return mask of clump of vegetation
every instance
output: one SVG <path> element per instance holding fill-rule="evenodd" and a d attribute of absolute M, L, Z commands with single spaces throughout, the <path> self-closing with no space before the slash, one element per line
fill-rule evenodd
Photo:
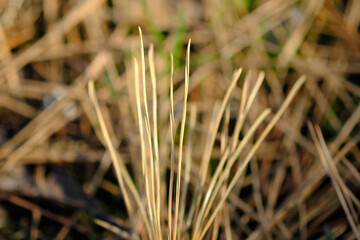
<path fill-rule="evenodd" d="M 113 143 L 101 112 L 100 106 L 96 97 L 93 82 L 89 84 L 89 93 L 97 115 L 104 138 L 112 158 L 117 177 L 136 238 L 140 238 L 137 232 L 141 233 L 144 226 L 147 234 L 142 234 L 145 238 L 156 239 L 189 239 L 203 239 L 209 228 L 213 226 L 212 231 L 218 232 L 219 224 L 215 228 L 213 224 L 216 217 L 222 209 L 226 200 L 259 147 L 286 109 L 305 80 L 304 76 L 298 80 L 280 108 L 263 130 L 259 136 L 255 138 L 256 132 L 270 113 L 270 109 L 264 109 L 245 133 L 241 130 L 254 102 L 255 98 L 264 79 L 264 72 L 260 73 L 252 89 L 249 87 L 252 85 L 250 77 L 246 78 L 241 93 L 240 109 L 236 121 L 232 136 L 228 136 L 227 131 L 229 122 L 224 117 L 225 110 L 232 92 L 240 76 L 242 69 L 237 70 L 221 104 L 215 111 L 215 115 L 208 129 L 206 143 L 201 160 L 198 164 L 200 168 L 194 189 L 190 206 L 185 202 L 187 193 L 192 161 L 193 139 L 188 139 L 187 149 L 183 149 L 187 116 L 187 103 L 190 74 L 190 40 L 187 48 L 183 107 L 178 141 L 175 135 L 177 127 L 174 122 L 173 71 L 173 56 L 170 83 L 170 145 L 170 181 L 166 184 L 162 184 L 167 161 L 159 158 L 159 151 L 157 113 L 157 107 L 156 79 L 153 46 L 149 47 L 149 63 L 152 93 L 152 117 L 150 117 L 146 81 L 144 48 L 140 28 L 139 28 L 141 40 L 141 82 L 140 82 L 138 61 L 134 57 L 134 66 L 137 118 L 140 135 L 142 176 L 144 180 L 145 196 L 141 196 L 126 169 L 124 161 L 120 157 Z M 213 148 L 222 118 L 225 121 L 222 128 L 226 130 L 221 133 L 221 148 L 220 158 L 213 175 L 208 175 Z M 168 215 L 162 213 L 167 202 L 162 202 L 161 185 L 168 187 Z M 193 136 L 196 120 L 196 105 L 193 105 L 189 135 Z M 242 151 L 254 138 L 254 143 L 243 158 L 239 158 Z M 137 208 L 142 220 L 142 224 L 136 226 L 135 219 L 137 212 Z M 173 188 L 175 168 L 176 170 L 176 185 L 175 196 L 173 199 Z M 175 141 L 179 143 L 177 155 L 175 152 Z M 183 165 L 186 170 L 185 177 L 182 176 Z M 186 151 L 186 159 L 183 163 L 183 156 Z M 142 199 L 146 199 L 146 204 L 143 204 Z M 239 139 L 240 133 L 245 137 Z M 167 230 L 163 225 L 166 221 Z M 189 209 L 187 213 L 184 213 L 185 209 Z M 233 168 L 237 162 L 238 166 Z"/>
<path fill-rule="evenodd" d="M 88 0 L 81 1 L 11 0 L 0 2 L 0 214 L 0 238 L 12 239 L 270 239 L 359 238 L 359 215 L 360 173 L 359 152 L 360 88 L 357 80 L 359 71 L 359 1 L 279 1 L 275 0 L 237 1 L 201 1 L 191 0 L 174 2 L 163 0 L 118 1 Z"/>

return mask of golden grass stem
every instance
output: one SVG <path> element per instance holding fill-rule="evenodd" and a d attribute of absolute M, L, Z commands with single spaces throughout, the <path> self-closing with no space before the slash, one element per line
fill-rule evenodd
<path fill-rule="evenodd" d="M 155 176 L 156 200 L 156 210 L 157 226 L 159 234 L 159 239 L 162 240 L 162 233 L 160 221 L 161 214 L 160 205 L 161 188 L 160 187 L 160 168 L 159 155 L 158 136 L 157 113 L 157 94 L 156 96 L 157 91 L 156 74 L 155 70 L 154 47 L 151 43 L 149 50 L 149 65 L 152 87 L 152 96 L 153 128 L 153 144 L 155 161 L 154 164 L 155 172 Z"/>
<path fill-rule="evenodd" d="M 187 101 L 189 84 L 190 66 L 190 50 L 191 40 L 190 38 L 188 43 L 187 50 L 186 61 L 185 72 L 185 86 L 184 90 L 183 111 L 181 124 L 180 135 L 179 145 L 178 166 L 177 176 L 176 195 L 175 203 L 174 224 L 174 230 L 173 240 L 175 240 L 177 235 L 177 228 L 178 218 L 179 206 L 181 186 L 181 178 L 182 164 L 183 150 L 183 146 L 185 130 L 186 119 L 187 109 Z"/>
<path fill-rule="evenodd" d="M 103 117 L 100 108 L 98 101 L 96 97 L 94 83 L 95 82 L 91 81 L 88 86 L 89 94 L 91 101 L 95 108 L 99 123 L 101 129 L 108 149 L 112 158 L 116 174 L 119 184 L 121 190 L 124 198 L 125 204 L 127 208 L 132 226 L 137 237 L 135 224 L 134 219 L 134 209 L 131 203 L 130 198 L 126 189 L 126 185 L 129 187 L 134 197 L 139 208 L 146 226 L 148 230 L 149 228 L 147 224 L 145 212 L 143 208 L 139 197 L 137 194 L 136 190 L 131 181 L 130 177 L 126 174 L 127 172 L 123 170 L 125 166 L 122 160 L 115 149 L 110 137 Z"/>
<path fill-rule="evenodd" d="M 183 185 L 183 193 L 181 196 L 180 208 L 179 213 L 179 222 L 178 239 L 183 239 L 182 235 L 184 224 L 184 219 L 186 200 L 187 193 L 190 180 L 190 176 L 192 161 L 192 153 L 194 141 L 193 138 L 196 122 L 197 108 L 195 104 L 191 104 L 190 107 L 189 127 L 187 139 L 187 145 L 185 155 L 185 170 L 183 182 L 182 187 Z"/>
<path fill-rule="evenodd" d="M 151 223 L 152 223 L 155 236 L 156 239 L 160 239 L 160 235 L 161 235 L 158 231 L 158 223 L 157 225 L 158 220 L 156 208 L 155 191 L 154 161 L 150 125 L 150 118 L 149 116 L 146 86 L 146 72 L 145 57 L 143 40 L 141 28 L 139 26 L 140 43 L 141 43 L 140 47 L 141 55 L 141 66 L 142 78 L 141 76 L 142 84 L 142 98 L 145 112 L 144 119 L 146 134 L 146 142 L 144 138 L 144 140 L 147 145 L 145 149 L 146 153 L 147 151 L 146 158 L 146 164 L 145 166 L 147 170 L 146 180 L 148 184 L 149 192 L 148 204 L 149 208 L 150 216 L 152 219 Z"/>
<path fill-rule="evenodd" d="M 173 193 L 174 171 L 174 144 L 175 138 L 174 140 L 175 135 L 174 120 L 174 103 L 173 88 L 174 82 L 173 84 L 174 70 L 174 59 L 172 53 L 171 56 L 171 63 L 170 84 L 170 114 L 169 112 L 170 118 L 170 122 L 171 146 L 170 150 L 171 158 L 170 175 L 169 186 L 168 207 L 168 240 L 172 239 L 172 221 L 173 223 L 172 214 L 172 197 Z"/>

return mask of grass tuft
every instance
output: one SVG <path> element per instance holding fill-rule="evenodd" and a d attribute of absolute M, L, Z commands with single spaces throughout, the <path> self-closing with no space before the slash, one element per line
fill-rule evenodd
<path fill-rule="evenodd" d="M 256 119 L 239 142 L 239 135 L 255 100 L 265 76 L 263 72 L 260 73 L 253 87 L 250 92 L 250 77 L 246 78 L 241 96 L 241 104 L 231 144 L 227 140 L 222 141 L 222 156 L 213 175 L 209 176 L 209 167 L 216 136 L 233 91 L 237 85 L 242 69 L 236 70 L 218 111 L 210 126 L 208 135 L 200 166 L 201 170 L 191 204 L 186 225 L 184 223 L 184 218 L 186 205 L 185 198 L 188 187 L 191 169 L 191 138 L 188 138 L 188 143 L 184 151 L 185 130 L 187 119 L 187 111 L 190 76 L 190 39 L 187 45 L 183 102 L 178 151 L 179 155 L 175 156 L 175 146 L 174 95 L 174 84 L 173 80 L 174 66 L 173 56 L 171 54 L 170 99 L 170 173 L 167 215 L 162 213 L 162 209 L 160 205 L 161 183 L 157 118 L 157 108 L 156 77 L 153 44 L 149 49 L 149 66 L 151 79 L 152 97 L 152 119 L 150 119 L 148 102 L 144 46 L 141 28 L 139 27 L 141 54 L 141 81 L 140 79 L 139 68 L 137 58 L 133 59 L 134 67 L 136 105 L 141 148 L 142 170 L 145 189 L 145 205 L 140 199 L 140 193 L 132 183 L 123 162 L 113 145 L 103 118 L 95 93 L 93 81 L 89 83 L 89 93 L 91 101 L 95 108 L 97 117 L 106 143 L 112 158 L 120 188 L 123 194 L 128 213 L 133 226 L 134 236 L 140 236 L 135 232 L 139 230 L 134 221 L 136 213 L 130 198 L 135 199 L 136 207 L 140 210 L 143 222 L 146 227 L 148 239 L 161 239 L 166 236 L 170 240 L 182 239 L 191 232 L 192 239 L 202 239 L 214 223 L 215 218 L 224 207 L 225 202 L 237 182 L 263 142 L 288 107 L 305 81 L 305 77 L 300 77 L 296 82 L 276 114 L 274 114 L 258 138 L 255 137 L 257 131 L 271 113 L 271 109 L 265 109 Z M 190 111 L 190 129 L 194 130 L 196 122 L 196 108 L 193 104 Z M 255 143 L 250 148 L 243 159 L 238 158 L 246 146 L 250 143 L 251 139 L 256 139 Z M 175 204 L 173 202 L 173 186 L 175 178 L 175 166 L 177 166 L 176 173 Z M 182 157 L 185 151 L 185 178 L 182 174 L 184 162 Z M 163 230 L 162 225 L 164 221 L 168 223 L 167 231 Z M 238 162 L 234 175 L 230 176 L 236 162 Z M 209 186 L 204 185 L 208 180 Z M 162 219 L 165 215 L 168 219 Z"/>

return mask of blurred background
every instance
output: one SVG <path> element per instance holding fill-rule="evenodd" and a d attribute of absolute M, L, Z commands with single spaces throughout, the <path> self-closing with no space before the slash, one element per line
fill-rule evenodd
<path fill-rule="evenodd" d="M 150 43 L 154 43 L 159 105 L 159 133 L 164 166 L 169 166 L 167 139 L 169 132 L 169 99 L 170 53 L 174 55 L 175 79 L 175 102 L 178 107 L 182 100 L 186 44 L 191 37 L 190 89 L 189 104 L 196 104 L 198 109 L 193 156 L 194 163 L 190 184 L 195 182 L 209 123 L 216 104 L 226 92 L 235 69 L 242 67 L 244 72 L 229 104 L 229 136 L 233 130 L 241 98 L 240 91 L 245 75 L 250 74 L 255 80 L 259 71 L 264 71 L 266 77 L 245 126 L 246 130 L 265 106 L 277 110 L 298 77 L 306 75 L 307 81 L 292 104 L 263 144 L 225 206 L 221 214 L 228 224 L 220 225 L 218 235 L 211 239 L 354 239 L 359 230 L 360 200 L 360 123 L 360 1 L 354 0 L 266 0 L 81 0 L 0 0 L 0 238 L 5 239 L 123 239 L 129 237 L 130 224 L 98 123 L 87 93 L 87 82 L 94 80 L 104 116 L 115 143 L 138 187 L 142 190 L 138 131 L 136 121 L 132 58 L 140 58 L 139 25 L 142 29 L 146 51 Z M 320 127 L 333 162 L 350 214 L 346 214 L 332 177 L 320 161 L 321 155 L 310 133 L 307 121 Z M 220 155 L 220 141 L 215 146 L 212 158 L 215 167 Z M 181 118 L 181 105 L 175 118 Z"/>

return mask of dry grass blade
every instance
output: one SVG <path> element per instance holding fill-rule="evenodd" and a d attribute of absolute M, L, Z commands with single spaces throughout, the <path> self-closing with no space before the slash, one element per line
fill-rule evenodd
<path fill-rule="evenodd" d="M 149 227 L 147 221 L 146 214 L 136 189 L 132 182 L 132 181 L 129 175 L 126 171 L 125 165 L 114 147 L 110 137 L 102 115 L 98 101 L 95 93 L 94 82 L 89 82 L 89 94 L 91 101 L 95 108 L 98 119 L 103 135 L 111 156 L 117 177 L 124 199 L 130 218 L 134 231 L 135 236 L 138 238 L 134 220 L 134 208 L 131 201 L 128 193 L 126 187 L 128 187 L 133 196 L 143 218 L 146 227 L 149 232 Z"/>
<path fill-rule="evenodd" d="M 192 154 L 194 141 L 193 138 L 196 122 L 196 118 L 197 110 L 196 105 L 191 105 L 190 108 L 189 131 L 188 129 L 187 143 L 185 155 L 185 170 L 184 177 L 182 185 L 183 193 L 181 196 L 180 208 L 179 213 L 179 224 L 178 230 L 179 228 L 177 235 L 178 235 L 178 239 L 183 239 L 182 232 L 183 234 L 184 228 L 184 222 L 185 218 L 184 218 L 186 203 L 186 199 L 188 188 L 190 181 L 190 176 L 192 160 Z"/>
<path fill-rule="evenodd" d="M 246 106 L 247 101 L 250 84 L 251 79 L 252 75 L 252 71 L 249 71 L 246 76 L 244 82 L 241 94 L 241 100 L 240 107 L 237 119 L 234 130 L 233 138 L 232 143 L 232 149 L 230 150 L 234 151 L 238 143 L 240 133 L 245 117 L 243 116 L 244 114 L 245 104 Z"/>
<path fill-rule="evenodd" d="M 159 226 L 160 228 L 160 221 L 157 215 L 157 210 L 155 195 L 155 185 L 156 185 L 154 173 L 154 156 L 153 145 L 151 136 L 150 123 L 150 119 L 149 114 L 148 107 L 146 79 L 146 74 L 145 57 L 143 41 L 142 32 L 139 26 L 140 43 L 141 59 L 141 69 L 142 97 L 145 114 L 143 119 L 145 124 L 146 136 L 141 139 L 145 145 L 143 150 L 146 152 L 145 157 L 145 183 L 148 189 L 148 198 L 147 196 L 150 217 L 152 221 L 150 221 L 153 226 L 152 230 L 155 238 L 160 240 L 161 236 Z M 142 115 L 141 109 L 141 105 L 139 102 L 140 108 L 139 106 L 140 112 L 137 113 Z M 139 91 L 141 90 L 135 89 Z"/>
<path fill-rule="evenodd" d="M 312 136 L 321 161 L 324 167 L 328 173 L 331 179 L 336 192 L 350 225 L 357 239 L 360 239 L 360 227 L 359 222 L 355 219 L 357 219 L 357 213 L 355 213 L 353 209 L 351 200 L 347 190 L 346 186 L 341 177 L 331 156 L 330 152 L 326 144 L 320 128 L 317 126 L 314 127 L 311 123 L 308 123 L 309 128 Z"/>
<path fill-rule="evenodd" d="M 151 221 L 153 217 L 153 213 L 151 207 L 151 199 L 149 182 L 148 169 L 148 165 L 146 153 L 146 148 L 145 143 L 146 143 L 144 134 L 143 117 L 141 106 L 140 92 L 139 81 L 140 83 L 139 73 L 139 69 L 137 60 L 134 57 L 134 63 L 135 83 L 136 103 L 138 122 L 139 131 L 140 135 L 141 155 L 142 163 L 142 169 L 145 185 L 146 198 L 148 206 L 148 211 L 150 218 L 150 224 L 154 224 L 154 221 Z M 153 226 L 149 229 L 149 234 L 153 239 L 154 237 L 154 226 Z"/>
<path fill-rule="evenodd" d="M 160 179 L 160 171 L 159 148 L 158 143 L 157 110 L 157 89 L 156 84 L 157 86 L 156 78 L 155 65 L 154 52 L 154 48 L 152 44 L 151 43 L 149 50 L 149 65 L 151 77 L 152 89 L 152 101 L 153 109 L 152 107 L 153 117 L 153 139 L 154 151 L 155 163 L 154 161 L 155 167 L 155 175 L 156 197 L 157 195 L 156 202 L 156 210 L 157 222 L 158 226 L 157 226 L 159 234 L 160 239 L 162 239 L 162 232 L 160 222 L 161 215 L 160 206 L 160 201 L 161 191 L 160 184 L 161 186 Z"/>
<path fill-rule="evenodd" d="M 174 223 L 174 227 L 173 240 L 175 240 L 177 236 L 178 215 L 179 213 L 180 192 L 181 180 L 182 163 L 183 153 L 183 145 L 185 132 L 185 128 L 187 111 L 187 101 L 189 84 L 190 66 L 190 52 L 191 38 L 188 43 L 187 50 L 186 60 L 185 73 L 185 86 L 184 91 L 183 110 L 181 124 L 180 135 L 179 144 L 178 165 L 177 175 L 176 194 L 175 204 Z"/>
<path fill-rule="evenodd" d="M 173 91 L 173 87 L 174 63 L 173 56 L 171 53 L 171 65 L 170 86 L 170 114 L 169 112 L 170 118 L 170 127 L 171 141 L 170 139 L 171 145 L 170 152 L 171 156 L 170 175 L 169 186 L 168 207 L 168 239 L 171 239 L 173 234 L 172 227 L 173 222 L 172 213 L 172 197 L 173 193 L 174 171 L 174 156 L 175 152 L 174 147 L 175 136 L 174 117 L 174 102 Z"/>

